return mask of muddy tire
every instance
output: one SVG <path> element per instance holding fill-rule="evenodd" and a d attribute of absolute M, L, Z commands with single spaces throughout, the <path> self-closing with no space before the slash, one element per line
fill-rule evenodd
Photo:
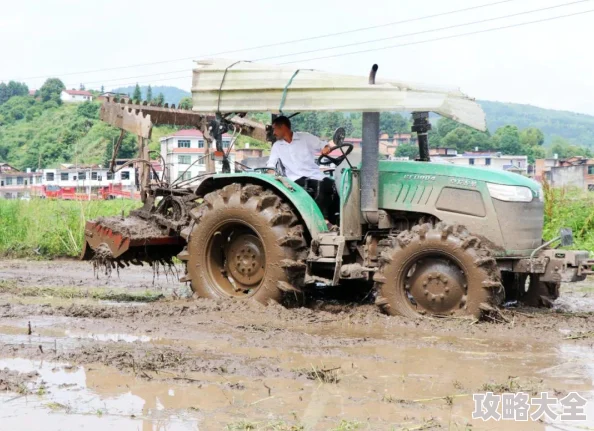
<path fill-rule="evenodd" d="M 418 225 L 393 237 L 383 240 L 379 245 L 383 247 L 381 258 L 382 265 L 374 277 L 377 293 L 376 302 L 386 313 L 414 318 L 423 315 L 471 315 L 479 318 L 483 309 L 499 305 L 505 296 L 498 267 L 490 251 L 478 238 L 473 236 L 462 226 L 453 226 L 441 222 L 435 225 L 430 223 Z"/>
<path fill-rule="evenodd" d="M 285 292 L 298 290 L 303 279 L 305 268 L 304 260 L 306 245 L 303 234 L 303 228 L 291 207 L 272 192 L 255 185 L 232 184 L 205 195 L 202 204 L 190 211 L 193 222 L 181 233 L 189 244 L 178 257 L 187 263 L 185 281 L 189 281 L 196 296 L 215 299 L 232 297 L 242 299 L 252 299 L 265 304 L 271 301 L 280 302 Z"/>

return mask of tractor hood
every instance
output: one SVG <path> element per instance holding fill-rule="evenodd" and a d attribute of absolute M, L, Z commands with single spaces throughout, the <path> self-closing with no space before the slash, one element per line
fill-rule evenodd
<path fill-rule="evenodd" d="M 380 173 L 385 172 L 394 172 L 423 175 L 446 176 L 477 181 L 507 185 L 511 185 L 529 187 L 537 196 L 541 188 L 537 182 L 521 175 L 504 171 L 486 168 L 435 163 L 426 163 L 410 161 L 380 161 Z"/>
<path fill-rule="evenodd" d="M 319 111 L 342 112 L 381 112 L 386 111 L 433 112 L 482 131 L 486 130 L 485 114 L 476 101 L 455 88 L 448 88 L 383 79 L 381 70 L 375 84 L 371 85 L 368 77 L 354 76 L 330 73 L 309 69 L 299 69 L 295 67 L 283 67 L 243 61 L 221 60 L 199 60 L 193 72 L 192 95 L 194 111 L 202 113 L 220 112 L 225 113 L 267 112 L 273 113 Z"/>

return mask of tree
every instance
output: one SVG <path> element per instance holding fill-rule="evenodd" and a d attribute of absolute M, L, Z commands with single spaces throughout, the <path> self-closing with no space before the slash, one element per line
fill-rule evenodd
<path fill-rule="evenodd" d="M 398 157 L 408 157 L 408 158 L 413 160 L 419 156 L 418 146 L 411 144 L 403 144 L 398 146 L 395 152 L 395 156 Z"/>
<path fill-rule="evenodd" d="M 403 116 L 397 113 L 389 112 L 380 112 L 380 132 L 389 134 L 391 136 L 396 133 L 406 133 L 410 132 L 410 125 Z"/>
<path fill-rule="evenodd" d="M 80 83 L 79 90 L 84 91 L 85 89 L 85 87 L 83 83 Z"/>
<path fill-rule="evenodd" d="M 442 138 L 455 129 L 461 126 L 460 123 L 457 122 L 453 120 L 443 117 L 437 122 L 437 129 L 438 133 Z"/>
<path fill-rule="evenodd" d="M 191 97 L 185 97 L 181 99 L 179 103 L 179 108 L 182 109 L 188 109 L 186 110 L 192 109 L 193 105 L 193 102 Z M 149 88 L 150 90 L 150 85 Z"/>
<path fill-rule="evenodd" d="M 159 93 L 155 98 L 153 102 L 159 106 L 161 106 L 163 105 L 165 101 L 165 97 L 164 97 L 163 93 Z"/>
<path fill-rule="evenodd" d="M 146 101 L 150 103 L 152 100 L 153 99 L 152 90 L 151 86 L 149 85 L 147 89 L 146 97 Z"/>
<path fill-rule="evenodd" d="M 12 97 L 19 96 L 24 96 L 28 95 L 28 88 L 25 83 L 21 83 L 14 81 L 9 81 L 8 85 L 4 83 L 0 83 L 0 104 L 2 104 Z"/>
<path fill-rule="evenodd" d="M 137 83 L 134 90 L 133 95 L 132 97 L 134 101 L 139 102 L 142 100 L 142 96 L 140 87 L 139 87 L 138 83 Z"/>
<path fill-rule="evenodd" d="M 65 86 L 61 80 L 57 78 L 48 78 L 45 82 L 40 89 L 40 94 L 42 102 L 54 102 L 59 105 L 61 102 L 60 94 L 65 88 Z"/>
<path fill-rule="evenodd" d="M 101 85 L 100 92 L 103 93 L 104 93 L 104 87 L 105 86 Z"/>
<path fill-rule="evenodd" d="M 519 155 L 523 153 L 523 149 L 520 140 L 520 136 L 518 127 L 513 125 L 507 125 L 497 129 L 493 136 L 493 146 L 498 150 L 504 154 L 511 155 Z"/>
<path fill-rule="evenodd" d="M 544 135 L 540 129 L 532 127 L 524 129 L 520 133 L 520 141 L 523 146 L 528 148 L 536 146 L 542 146 L 544 142 Z"/>
<path fill-rule="evenodd" d="M 589 149 L 575 145 L 570 144 L 569 142 L 559 136 L 555 136 L 552 140 L 551 145 L 549 152 L 551 156 L 557 155 L 558 158 L 563 159 L 578 156 L 588 157 L 592 157 L 592 153 Z"/>

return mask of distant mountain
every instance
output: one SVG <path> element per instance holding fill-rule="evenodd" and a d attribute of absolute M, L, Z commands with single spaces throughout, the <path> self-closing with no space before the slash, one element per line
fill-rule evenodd
<path fill-rule="evenodd" d="M 191 96 L 190 92 L 171 86 L 151 86 L 152 92 L 153 97 L 156 97 L 159 93 L 163 93 L 165 98 L 165 102 L 169 104 L 174 104 L 177 106 L 182 98 Z M 130 86 L 126 87 L 121 87 L 112 89 L 113 92 L 128 94 L 132 96 L 135 90 L 135 86 Z M 143 99 L 146 99 L 146 94 L 148 86 L 140 86 L 141 91 Z"/>
<path fill-rule="evenodd" d="M 497 128 L 507 124 L 513 124 L 522 129 L 529 127 L 535 127 L 541 130 L 545 136 L 545 145 L 549 144 L 553 136 L 559 136 L 573 143 L 581 146 L 594 147 L 594 116 L 564 111 L 541 108 L 530 105 L 487 101 L 478 101 L 486 114 L 488 127 L 492 134 Z"/>

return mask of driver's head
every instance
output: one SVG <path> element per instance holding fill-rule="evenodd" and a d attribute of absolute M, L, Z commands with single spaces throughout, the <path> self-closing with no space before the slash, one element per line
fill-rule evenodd
<path fill-rule="evenodd" d="M 279 140 L 290 138 L 291 134 L 291 123 L 289 119 L 285 116 L 278 116 L 272 123 L 273 133 L 275 137 Z"/>

